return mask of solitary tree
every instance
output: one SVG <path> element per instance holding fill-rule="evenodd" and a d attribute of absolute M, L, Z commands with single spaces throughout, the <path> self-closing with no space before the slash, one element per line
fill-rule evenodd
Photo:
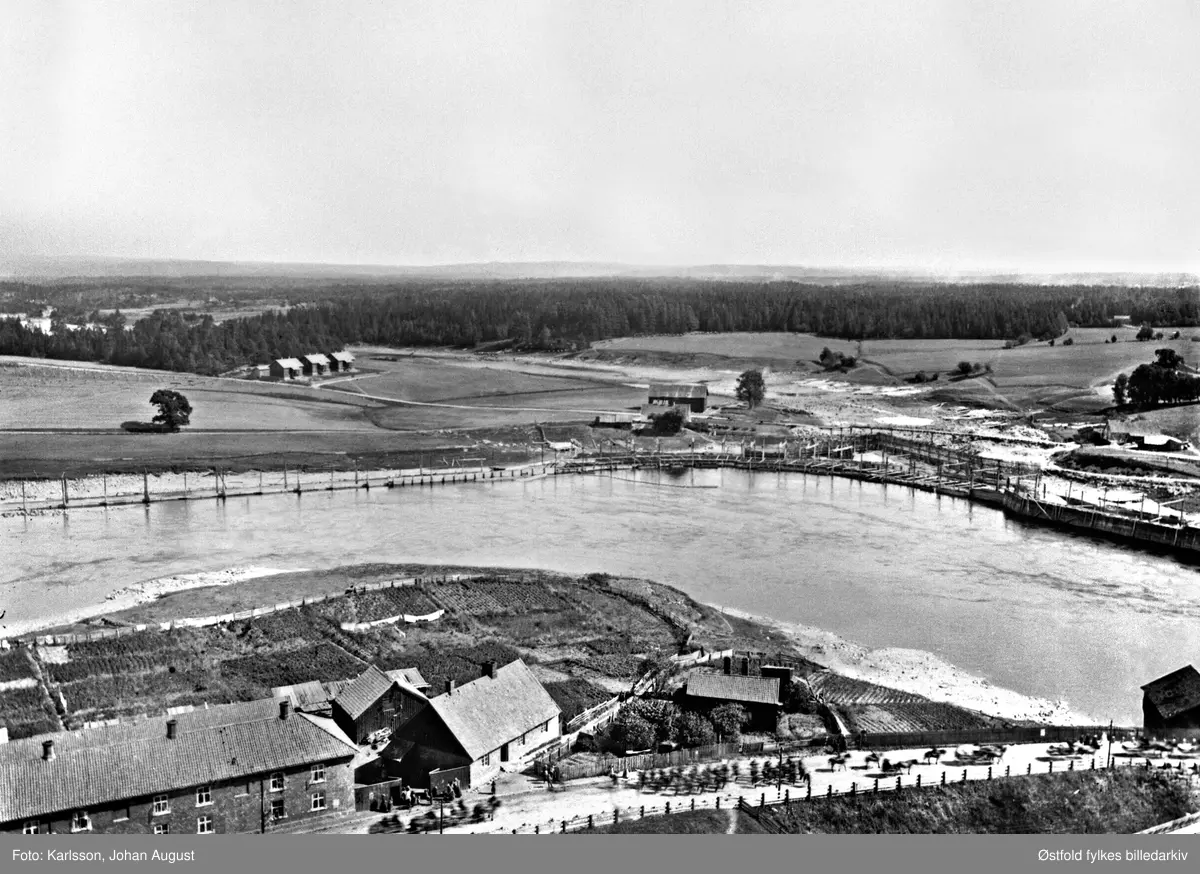
<path fill-rule="evenodd" d="M 740 375 L 736 387 L 736 398 L 747 403 L 748 407 L 752 409 L 763 401 L 765 394 L 765 384 L 761 370 L 747 370 Z"/>
<path fill-rule="evenodd" d="M 172 390 L 160 389 L 155 392 L 150 399 L 150 403 L 159 407 L 159 414 L 153 417 L 153 422 L 162 424 L 168 431 L 175 432 L 179 431 L 180 427 L 190 424 L 190 415 L 193 409 L 185 396 Z"/>
<path fill-rule="evenodd" d="M 1123 406 L 1127 403 L 1128 381 L 1128 376 L 1122 373 L 1117 376 L 1113 388 L 1113 393 L 1114 401 L 1117 406 Z"/>

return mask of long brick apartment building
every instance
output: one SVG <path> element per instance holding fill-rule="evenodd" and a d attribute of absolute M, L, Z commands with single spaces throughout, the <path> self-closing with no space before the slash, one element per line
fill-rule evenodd
<path fill-rule="evenodd" d="M 135 722 L 34 737 L 0 743 L 0 832 L 32 834 L 78 832 L 172 834 L 268 832 L 282 824 L 354 810 L 354 777 L 352 761 L 358 749 L 332 719 L 294 711 L 289 700 L 266 700 L 218 706 Z"/>

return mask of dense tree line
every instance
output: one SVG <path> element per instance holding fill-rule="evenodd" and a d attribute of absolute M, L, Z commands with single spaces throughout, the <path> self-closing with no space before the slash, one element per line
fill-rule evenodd
<path fill-rule="evenodd" d="M 1185 370 L 1185 360 L 1171 348 L 1156 349 L 1156 362 L 1138 366 L 1130 375 L 1120 374 L 1114 384 L 1114 399 L 1118 406 L 1130 403 L 1143 406 L 1200 401 L 1200 378 Z"/>
<path fill-rule="evenodd" d="M 1200 293 L 1195 289 L 981 285 L 876 284 L 820 286 L 791 282 L 608 279 L 604 280 L 468 281 L 285 285 L 224 291 L 224 300 L 238 305 L 285 296 L 290 308 L 216 323 L 211 317 L 163 309 L 135 322 L 132 331 L 122 331 L 114 318 L 97 330 L 43 334 L 23 329 L 14 320 L 0 321 L 0 353 L 100 361 L 109 363 L 209 373 L 313 351 L 336 351 L 348 343 L 469 346 L 496 341 L 524 349 L 570 350 L 599 339 L 659 333 L 754 331 L 804 332 L 847 339 L 1003 339 L 1059 336 L 1069 325 L 1108 326 L 1116 315 L 1130 315 L 1135 322 L 1187 326 L 1200 324 Z M 128 284 L 105 290 L 0 283 L 0 297 L 11 311 L 27 311 L 35 301 L 87 311 L 111 299 L 128 300 Z M 172 287 L 158 285 L 151 298 L 171 299 Z M 173 293 L 184 299 L 196 292 L 193 282 Z"/>

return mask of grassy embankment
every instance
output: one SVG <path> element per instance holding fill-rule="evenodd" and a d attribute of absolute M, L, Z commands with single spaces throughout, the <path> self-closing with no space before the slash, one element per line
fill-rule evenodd
<path fill-rule="evenodd" d="M 1198 806 L 1186 782 L 1153 770 L 1119 769 L 1112 771 L 1066 773 L 1049 776 L 1022 777 L 852 798 L 842 797 L 767 808 L 753 814 L 737 812 L 737 834 L 979 834 L 1002 833 L 1037 834 L 1131 834 L 1197 811 Z M 598 833 L 719 834 L 729 830 L 729 812 L 708 810 L 631 820 L 594 830 Z"/>

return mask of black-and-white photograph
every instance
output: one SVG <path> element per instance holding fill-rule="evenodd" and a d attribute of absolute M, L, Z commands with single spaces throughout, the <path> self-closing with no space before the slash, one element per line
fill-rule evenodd
<path fill-rule="evenodd" d="M 350 0 L 346 2 L 15 0 L 0 5 L 0 834 L 16 837 L 12 871 L 73 834 L 129 836 L 122 852 L 155 852 L 154 835 L 383 835 L 394 853 L 441 834 L 565 835 L 1168 835 L 1200 832 L 1200 12 L 1195 2 L 892 2 Z"/>

